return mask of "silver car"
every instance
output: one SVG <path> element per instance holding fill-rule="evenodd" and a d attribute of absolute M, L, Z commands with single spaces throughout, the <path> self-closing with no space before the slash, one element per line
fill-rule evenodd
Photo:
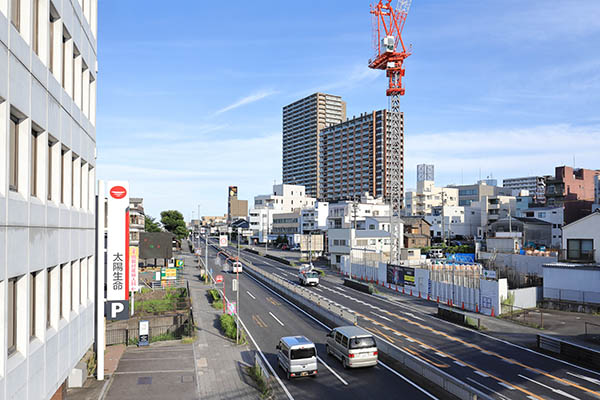
<path fill-rule="evenodd" d="M 344 326 L 335 328 L 327 335 L 326 348 L 328 355 L 332 355 L 338 358 L 342 363 L 345 368 L 376 366 L 378 359 L 378 351 L 374 337 L 368 331 L 356 326 Z"/>
<path fill-rule="evenodd" d="M 286 376 L 288 380 L 293 377 L 306 376 L 316 376 L 318 372 L 316 347 L 313 342 L 303 336 L 292 336 L 281 338 L 276 348 L 277 349 L 278 365 L 286 372 Z"/>

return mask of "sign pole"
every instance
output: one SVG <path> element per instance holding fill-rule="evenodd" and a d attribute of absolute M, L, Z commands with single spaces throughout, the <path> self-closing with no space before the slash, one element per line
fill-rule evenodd
<path fill-rule="evenodd" d="M 239 290 L 240 292 L 239 283 L 239 269 L 242 264 L 238 264 L 236 271 L 237 288 L 236 295 L 236 344 L 239 344 L 239 310 L 240 306 L 239 299 Z M 237 262 L 240 263 L 240 237 L 242 229 L 238 227 L 237 236 L 237 241 L 238 249 Z"/>
<path fill-rule="evenodd" d="M 97 187 L 96 212 L 96 254 L 95 261 L 97 286 L 96 287 L 96 347 L 97 369 L 97 380 L 101 381 L 104 380 L 104 349 L 105 345 L 104 318 L 104 282 L 105 278 L 104 251 L 104 212 L 105 208 L 104 195 L 105 192 L 104 181 L 99 180 Z"/>

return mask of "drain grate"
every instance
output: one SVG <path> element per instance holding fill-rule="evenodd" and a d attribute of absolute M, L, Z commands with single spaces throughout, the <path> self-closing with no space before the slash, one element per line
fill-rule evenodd
<path fill-rule="evenodd" d="M 152 384 L 152 377 L 148 377 L 150 376 L 146 377 L 139 377 L 137 383 L 139 385 L 148 385 Z"/>

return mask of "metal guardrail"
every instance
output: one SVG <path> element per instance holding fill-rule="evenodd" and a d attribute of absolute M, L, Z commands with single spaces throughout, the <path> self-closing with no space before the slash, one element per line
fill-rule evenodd
<path fill-rule="evenodd" d="M 582 364 L 594 368 L 600 368 L 600 351 L 560 339 L 544 335 L 538 334 L 537 337 L 537 344 L 538 348 L 553 352 L 562 356 L 579 364 Z"/>

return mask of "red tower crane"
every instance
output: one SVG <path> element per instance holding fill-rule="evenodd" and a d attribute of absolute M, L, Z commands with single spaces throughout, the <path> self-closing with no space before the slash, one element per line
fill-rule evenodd
<path fill-rule="evenodd" d="M 371 5 L 371 13 L 373 17 L 373 34 L 375 54 L 375 58 L 369 61 L 369 68 L 385 70 L 389 83 L 386 94 L 389 98 L 389 107 L 387 123 L 386 142 L 385 194 L 390 203 L 390 262 L 400 264 L 400 250 L 403 246 L 403 231 L 400 213 L 402 208 L 404 191 L 404 156 L 403 117 L 400 111 L 400 96 L 404 95 L 405 90 L 402 86 L 402 78 L 405 73 L 403 62 L 411 53 L 406 48 L 402 38 L 402 33 L 410 5 L 412 0 L 399 0 L 396 9 L 391 6 L 392 0 L 381 0 L 375 5 Z"/>

